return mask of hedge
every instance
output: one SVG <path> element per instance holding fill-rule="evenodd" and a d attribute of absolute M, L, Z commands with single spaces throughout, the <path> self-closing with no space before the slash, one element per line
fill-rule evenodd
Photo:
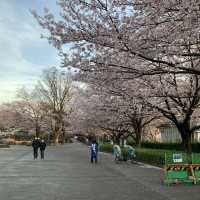
<path fill-rule="evenodd" d="M 150 164 L 154 165 L 158 165 L 159 166 L 164 165 L 165 161 L 165 153 L 167 153 L 167 151 L 161 150 L 139 148 L 136 148 L 136 160 Z M 169 152 L 171 152 L 170 150 Z"/>
<path fill-rule="evenodd" d="M 106 144 L 102 144 L 99 146 L 99 150 L 102 152 L 112 153 L 113 151 L 113 145 L 108 143 L 104 143 Z M 122 152 L 122 155 L 126 157 L 127 157 L 128 153 L 128 149 L 126 148 L 121 148 Z"/>
<path fill-rule="evenodd" d="M 165 153 L 180 152 L 181 152 L 181 148 L 177 150 L 178 149 L 173 149 L 172 147 L 177 147 L 173 143 L 170 147 L 172 148 L 171 150 L 167 149 L 146 148 L 136 148 L 136 160 L 139 161 L 150 164 L 160 166 L 164 165 L 165 159 Z M 114 152 L 113 151 L 113 145 L 111 144 L 105 143 L 107 144 L 101 144 L 100 147 L 100 151 L 110 153 Z M 165 144 L 162 146 L 161 144 L 156 144 L 156 145 L 157 148 L 161 145 L 161 147 L 166 147 L 164 148 L 169 147 Z M 127 154 L 126 149 L 127 148 L 122 148 L 122 154 Z M 197 144 L 193 144 L 193 148 L 199 148 L 199 146 L 200 144 L 196 143 Z M 200 152 L 200 149 L 196 149 L 196 152 Z M 147 147 L 152 146 L 150 145 L 152 144 L 148 143 Z M 155 143 L 153 143 L 154 145 L 155 145 Z M 169 143 L 168 145 L 170 145 Z"/>
<path fill-rule="evenodd" d="M 136 148 L 136 160 L 139 161 L 159 166 L 164 165 L 165 157 L 165 152 L 171 152 L 170 150 L 166 151 L 167 150 L 148 149 L 142 148 Z M 101 144 L 99 150 L 102 152 L 112 153 L 113 151 L 113 145 L 111 144 Z M 122 154 L 126 155 L 127 154 L 127 150 L 126 148 L 122 148 Z"/>
<path fill-rule="evenodd" d="M 160 149 L 158 150 L 162 149 L 169 150 L 179 151 L 183 151 L 183 148 L 181 144 L 179 143 L 162 143 L 148 142 L 144 142 L 141 144 L 141 148 Z M 192 146 L 192 151 L 195 153 L 200 153 L 200 143 L 193 143 Z M 133 146 L 135 146 L 135 143 L 132 141 L 128 141 L 127 144 Z"/>
<path fill-rule="evenodd" d="M 99 146 L 99 150 L 102 152 L 112 153 L 113 151 L 113 145 L 108 143 L 104 143 L 106 144 L 100 144 Z"/>
<path fill-rule="evenodd" d="M 78 136 L 77 139 L 79 142 L 86 144 L 88 144 L 88 142 L 86 138 L 82 136 Z"/>
<path fill-rule="evenodd" d="M 7 144 L 0 144 L 0 148 L 8 148 L 11 147 Z"/>

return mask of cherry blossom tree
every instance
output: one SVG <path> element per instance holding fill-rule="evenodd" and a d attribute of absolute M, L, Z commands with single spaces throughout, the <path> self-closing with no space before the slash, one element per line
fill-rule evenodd
<path fill-rule="evenodd" d="M 144 99 L 146 95 L 146 102 L 148 106 L 158 110 L 161 114 L 175 125 L 180 133 L 182 139 L 182 143 L 185 150 L 191 153 L 191 138 L 195 131 L 199 129 L 200 125 L 198 121 L 199 116 L 200 100 L 200 80 L 198 75 L 193 75 L 189 74 L 182 76 L 175 74 L 170 74 L 166 75 L 162 75 L 154 77 L 154 81 L 147 79 L 149 78 L 144 79 L 143 89 L 147 85 L 147 93 L 140 98 Z"/>
<path fill-rule="evenodd" d="M 20 113 L 16 112 L 16 110 L 11 108 L 14 108 L 12 107 L 14 106 L 9 103 L 5 104 L 2 104 L 0 107 L 0 130 L 4 131 L 5 130 L 9 130 L 11 128 L 18 128 L 23 118 Z"/>
<path fill-rule="evenodd" d="M 76 98 L 74 107 L 79 111 L 73 113 L 77 116 L 71 118 L 74 118 L 74 122 L 76 127 L 81 127 L 78 129 L 83 129 L 87 133 L 89 132 L 88 129 L 95 130 L 99 129 L 111 136 L 114 142 L 117 143 L 131 135 L 135 138 L 136 143 L 139 147 L 143 133 L 143 129 L 157 117 L 155 113 L 149 111 L 145 105 L 129 96 L 125 96 L 124 92 L 121 91 L 119 86 L 117 89 L 110 91 L 105 92 L 105 88 L 91 88 L 91 83 L 85 90 L 79 91 L 79 94 Z M 102 90 L 104 89 L 104 93 Z"/>
<path fill-rule="evenodd" d="M 50 116 L 52 120 L 52 124 L 54 141 L 55 144 L 58 144 L 59 140 L 61 137 L 63 144 L 65 140 L 65 126 L 68 125 L 66 118 L 69 116 L 72 110 L 69 106 L 69 102 L 71 99 L 73 94 L 72 91 L 72 80 L 68 74 L 55 68 L 51 68 L 49 69 L 44 71 L 43 75 L 43 79 L 41 80 L 37 86 L 38 92 L 40 95 L 41 101 L 45 104 L 46 104 L 50 113 Z"/>
<path fill-rule="evenodd" d="M 56 19 L 52 13 L 46 8 L 44 16 L 40 16 L 33 12 L 38 21 L 43 28 L 48 30 L 50 34 L 48 37 L 49 41 L 56 47 L 60 49 L 64 44 L 71 44 L 73 55 L 65 59 L 65 63 L 76 65 L 76 67 L 86 70 L 92 71 L 95 63 L 97 70 L 109 70 L 131 74 L 132 76 L 141 75 L 172 73 L 185 73 L 200 74 L 199 67 L 199 27 L 200 9 L 199 2 L 195 0 L 185 0 L 181 1 L 177 0 L 168 1 L 142 0 L 137 0 L 133 1 L 127 0 L 113 0 L 109 1 L 99 0 L 88 1 L 80 0 L 58 0 L 61 10 L 61 19 Z M 137 62 L 143 63 L 143 67 L 135 65 L 132 65 Z M 65 53 L 64 56 L 69 56 Z"/>
<path fill-rule="evenodd" d="M 181 1 L 177 0 L 168 1 L 154 0 L 110 0 L 112 1 L 100 0 L 87 1 L 79 0 L 58 0 L 61 10 L 61 14 L 59 20 L 46 8 L 43 16 L 38 15 L 35 11 L 33 14 L 43 28 L 49 31 L 49 35 L 46 36 L 51 44 L 58 48 L 61 53 L 63 61 L 63 66 L 67 67 L 71 66 L 76 67 L 79 71 L 80 77 L 84 77 L 84 81 L 91 84 L 96 82 L 95 86 L 111 91 L 115 92 L 115 85 L 123 84 L 124 89 L 120 92 L 120 96 L 126 97 L 127 91 L 131 91 L 128 86 L 130 81 L 138 85 L 134 88 L 140 92 L 129 94 L 134 101 L 138 101 L 150 109 L 155 109 L 175 124 L 181 134 L 184 147 L 187 151 L 191 152 L 191 134 L 199 127 L 191 124 L 191 120 L 198 111 L 199 105 L 199 77 L 200 73 L 199 62 L 199 47 L 200 42 L 199 33 L 200 6 L 198 1 L 194 0 L 185 0 Z M 70 49 L 70 54 L 65 51 L 65 45 Z"/>
<path fill-rule="evenodd" d="M 38 92 L 37 88 L 36 88 L 31 91 L 25 88 L 21 88 L 18 92 L 18 95 L 19 101 L 17 101 L 12 104 L 12 108 L 16 110 L 17 113 L 20 113 L 24 120 L 22 121 L 28 121 L 30 126 L 31 122 L 33 124 L 35 129 L 35 133 L 36 137 L 40 137 L 41 132 L 41 128 L 44 124 L 44 120 L 46 116 L 47 116 L 49 111 L 47 105 L 41 101 L 40 96 Z"/>

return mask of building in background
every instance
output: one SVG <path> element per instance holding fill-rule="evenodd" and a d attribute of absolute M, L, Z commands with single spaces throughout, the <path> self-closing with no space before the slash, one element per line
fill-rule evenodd
<path fill-rule="evenodd" d="M 165 124 L 163 124 L 158 127 L 160 131 L 160 142 L 165 143 L 176 143 L 181 142 L 181 136 L 178 130 L 173 124 L 167 123 Z M 200 130 L 198 130 L 194 132 L 192 140 L 195 142 L 200 142 Z"/>

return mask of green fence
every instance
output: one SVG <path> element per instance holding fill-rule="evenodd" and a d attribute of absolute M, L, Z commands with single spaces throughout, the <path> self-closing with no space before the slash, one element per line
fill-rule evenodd
<path fill-rule="evenodd" d="M 173 152 L 167 152 L 169 153 L 165 153 L 165 165 L 174 164 L 188 164 L 192 163 L 192 155 L 188 155 L 187 153 Z"/>
<path fill-rule="evenodd" d="M 168 185 L 181 183 L 189 185 L 196 184 L 200 183 L 200 154 L 197 153 L 189 154 L 177 152 L 172 152 L 174 153 L 166 153 L 165 156 L 165 161 L 164 174 L 165 172 L 164 184 Z"/>
<path fill-rule="evenodd" d="M 200 164 L 200 154 L 198 153 L 193 153 L 192 156 L 192 164 Z"/>

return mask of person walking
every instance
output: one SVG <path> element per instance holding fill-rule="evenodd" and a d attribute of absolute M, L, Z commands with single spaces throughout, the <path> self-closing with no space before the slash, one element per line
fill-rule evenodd
<path fill-rule="evenodd" d="M 40 151 L 41 159 L 44 159 L 44 152 L 46 148 L 46 144 L 44 140 L 42 139 L 40 143 Z"/>
<path fill-rule="evenodd" d="M 35 137 L 33 141 L 32 140 L 33 154 L 34 160 L 38 158 L 38 149 L 40 145 L 40 138 Z"/>
<path fill-rule="evenodd" d="M 94 142 L 93 140 L 90 147 L 91 155 L 91 162 L 92 164 L 94 160 L 96 164 L 98 160 L 98 144 L 95 139 Z"/>

